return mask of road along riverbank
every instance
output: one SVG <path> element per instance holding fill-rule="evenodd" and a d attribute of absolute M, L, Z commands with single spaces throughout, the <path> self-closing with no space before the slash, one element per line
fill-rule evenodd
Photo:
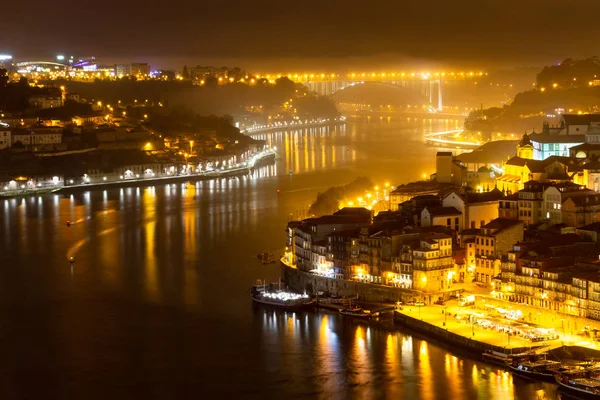
<path fill-rule="evenodd" d="M 120 179 L 118 180 L 95 183 L 68 185 L 55 188 L 28 188 L 21 190 L 0 191 L 0 198 L 22 197 L 37 196 L 52 193 L 66 193 L 96 189 L 103 189 L 136 186 L 149 186 L 161 183 L 193 182 L 207 180 L 218 179 L 241 176 L 249 174 L 256 168 L 263 166 L 272 164 L 276 159 L 276 155 L 275 151 L 267 151 L 257 155 L 251 162 L 244 166 L 234 167 L 224 170 L 216 170 L 180 175 L 157 176 L 144 178 Z"/>

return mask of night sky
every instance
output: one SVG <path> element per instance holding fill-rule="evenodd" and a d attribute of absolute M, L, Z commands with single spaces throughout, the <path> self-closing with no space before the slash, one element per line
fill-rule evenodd
<path fill-rule="evenodd" d="M 0 15 L 0 52 L 9 52 L 19 59 L 34 57 L 50 58 L 59 53 L 83 56 L 93 55 L 109 60 L 125 61 L 146 60 L 172 67 L 183 61 L 202 64 L 243 60 L 254 65 L 273 63 L 293 65 L 301 58 L 301 65 L 335 65 L 343 58 L 350 64 L 391 64 L 401 61 L 428 64 L 487 66 L 494 63 L 520 64 L 557 62 L 567 57 L 580 57 L 598 54 L 600 31 L 591 17 L 600 13 L 600 0 L 411 1 L 328 1 L 270 2 L 262 1 L 240 2 L 146 2 L 136 1 L 91 3 L 69 0 L 55 2 L 32 0 L 25 5 L 19 2 L 8 2 Z"/>

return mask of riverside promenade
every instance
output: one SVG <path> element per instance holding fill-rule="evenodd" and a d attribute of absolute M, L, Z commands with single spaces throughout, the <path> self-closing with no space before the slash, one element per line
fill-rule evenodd
<path fill-rule="evenodd" d="M 403 306 L 401 310 L 396 310 L 394 316 L 394 322 L 430 337 L 459 346 L 464 349 L 483 353 L 486 349 L 506 353 L 518 353 L 542 346 L 561 347 L 563 343 L 559 340 L 554 340 L 534 343 L 530 340 L 521 337 L 498 332 L 493 329 L 485 329 L 478 325 L 469 323 L 469 315 L 477 311 L 470 307 L 457 305 L 455 300 L 442 305 L 410 306 Z M 460 320 L 455 317 L 460 316 Z"/>
<path fill-rule="evenodd" d="M 4 190 L 0 187 L 0 197 L 8 198 L 13 197 L 23 197 L 41 195 L 49 193 L 81 191 L 81 190 L 100 189 L 115 187 L 137 186 L 150 185 L 158 183 L 169 183 L 217 179 L 245 175 L 249 173 L 255 168 L 269 163 L 275 160 L 276 156 L 275 150 L 266 150 L 253 156 L 243 165 L 236 167 L 178 175 L 158 175 L 150 177 L 131 178 L 125 179 L 116 178 L 103 181 L 78 184 L 73 184 L 54 186 L 50 184 L 39 187 L 35 187 L 12 190 Z"/>

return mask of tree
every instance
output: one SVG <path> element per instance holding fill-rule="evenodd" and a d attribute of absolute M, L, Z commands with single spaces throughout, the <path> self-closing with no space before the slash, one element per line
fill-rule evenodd
<path fill-rule="evenodd" d="M 281 92 L 287 95 L 293 95 L 295 92 L 295 83 L 288 78 L 286 77 L 282 77 L 275 80 L 275 87 Z"/>
<path fill-rule="evenodd" d="M 186 80 L 190 79 L 190 76 L 187 65 L 184 65 L 182 72 L 182 78 Z"/>
<path fill-rule="evenodd" d="M 211 75 L 210 75 L 205 78 L 205 86 L 208 87 L 213 88 L 217 87 L 218 83 L 218 80 L 215 76 Z"/>

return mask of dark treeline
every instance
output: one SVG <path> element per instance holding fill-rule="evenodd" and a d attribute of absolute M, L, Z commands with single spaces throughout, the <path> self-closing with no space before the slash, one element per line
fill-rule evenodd
<path fill-rule="evenodd" d="M 173 108 L 183 108 L 190 109 L 193 113 L 203 115 L 240 115 L 247 114 L 250 107 L 262 107 L 263 112 L 267 112 L 279 107 L 286 101 L 293 99 L 296 110 L 296 115 L 302 118 L 309 117 L 333 117 L 338 115 L 335 105 L 329 98 L 310 94 L 304 86 L 297 84 L 286 78 L 280 78 L 273 85 L 264 80 L 259 80 L 254 86 L 243 83 L 235 83 L 218 86 L 216 78 L 207 78 L 205 85 L 201 86 L 195 86 L 189 81 L 139 81 L 124 79 L 113 81 L 99 81 L 88 83 L 83 82 L 57 81 L 53 82 L 54 85 L 64 85 L 69 93 L 77 93 L 83 98 L 89 101 L 101 101 L 107 104 L 117 105 L 120 100 L 122 104 L 132 104 L 136 100 L 140 103 L 156 103 L 160 102 L 165 106 Z"/>
<path fill-rule="evenodd" d="M 24 113 L 28 106 L 28 98 L 33 95 L 40 94 L 44 94 L 56 96 L 60 96 L 60 89 L 52 87 L 46 88 L 34 87 L 30 86 L 27 79 L 22 76 L 17 82 L 10 82 L 6 69 L 0 69 L 0 111 L 10 113 Z"/>
<path fill-rule="evenodd" d="M 509 131 L 529 129 L 540 127 L 542 122 L 548 119 L 545 114 L 556 114 L 557 109 L 562 108 L 565 113 L 578 111 L 585 112 L 597 112 L 600 107 L 600 80 L 600 60 L 594 57 L 589 59 L 579 60 L 567 59 L 558 65 L 544 67 L 537 76 L 536 88 L 518 93 L 511 104 L 500 108 L 496 107 L 483 110 L 475 110 L 468 116 L 467 127 L 475 130 L 496 131 Z"/>
<path fill-rule="evenodd" d="M 373 184 L 369 178 L 364 177 L 360 177 L 348 184 L 341 186 L 332 187 L 321 193 L 318 193 L 315 202 L 313 202 L 309 208 L 309 215 L 318 216 L 331 214 L 339 209 L 339 203 L 344 200 L 350 198 L 355 198 L 363 195 L 364 192 L 372 188 Z"/>

